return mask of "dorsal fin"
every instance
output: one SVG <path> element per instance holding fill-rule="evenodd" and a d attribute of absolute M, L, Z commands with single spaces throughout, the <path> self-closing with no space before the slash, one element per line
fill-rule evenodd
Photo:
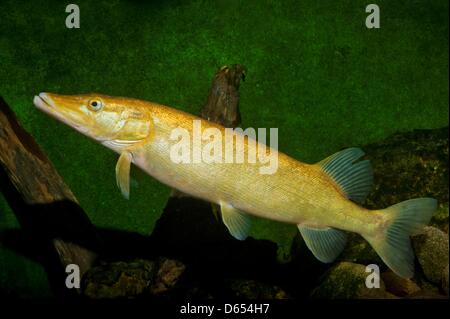
<path fill-rule="evenodd" d="M 325 173 L 333 179 L 340 188 L 346 197 L 358 203 L 362 203 L 372 188 L 373 182 L 373 174 L 371 165 L 369 160 L 356 161 L 364 155 L 364 152 L 358 148 L 348 148 L 336 153 L 317 163 Z"/>

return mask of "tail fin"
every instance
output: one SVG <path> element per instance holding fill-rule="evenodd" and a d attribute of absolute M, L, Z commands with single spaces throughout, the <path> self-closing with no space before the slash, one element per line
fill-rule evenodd
<path fill-rule="evenodd" d="M 430 198 L 417 198 L 398 203 L 381 211 L 388 214 L 388 221 L 381 236 L 379 234 L 367 236 L 362 235 L 372 246 L 388 267 L 401 277 L 410 278 L 414 276 L 414 255 L 409 236 L 420 231 L 428 223 L 437 207 L 437 200 Z"/>

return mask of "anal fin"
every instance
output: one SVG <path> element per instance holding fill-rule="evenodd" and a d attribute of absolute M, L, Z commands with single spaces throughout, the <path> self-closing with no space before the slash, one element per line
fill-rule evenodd
<path fill-rule="evenodd" d="M 301 225 L 297 225 L 300 232 L 307 246 L 316 258 L 322 262 L 326 263 L 330 263 L 334 261 L 344 248 L 346 243 L 347 238 L 346 234 L 342 231 L 328 227 L 324 228 L 314 228 Z"/>

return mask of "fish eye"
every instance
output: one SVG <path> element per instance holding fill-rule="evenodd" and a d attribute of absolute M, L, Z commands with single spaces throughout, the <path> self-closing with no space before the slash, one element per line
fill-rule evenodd
<path fill-rule="evenodd" d="M 101 100 L 97 99 L 92 99 L 94 100 L 90 100 L 88 104 L 89 108 L 93 110 L 94 111 L 98 111 L 102 108 L 103 104 Z"/>

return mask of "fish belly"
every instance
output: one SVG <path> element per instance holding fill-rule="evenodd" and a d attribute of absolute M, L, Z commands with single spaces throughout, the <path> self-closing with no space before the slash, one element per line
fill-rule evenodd
<path fill-rule="evenodd" d="M 218 204 L 225 203 L 230 204 L 236 208 L 253 215 L 286 223 L 331 226 L 333 222 L 345 219 L 344 212 L 346 199 L 330 184 L 322 173 L 312 165 L 303 164 L 279 152 L 278 169 L 274 174 L 260 174 L 258 165 L 246 163 L 175 163 L 171 160 L 167 145 L 163 143 L 151 143 L 138 151 L 134 152 L 133 162 L 146 172 L 164 184 L 196 197 Z"/>

